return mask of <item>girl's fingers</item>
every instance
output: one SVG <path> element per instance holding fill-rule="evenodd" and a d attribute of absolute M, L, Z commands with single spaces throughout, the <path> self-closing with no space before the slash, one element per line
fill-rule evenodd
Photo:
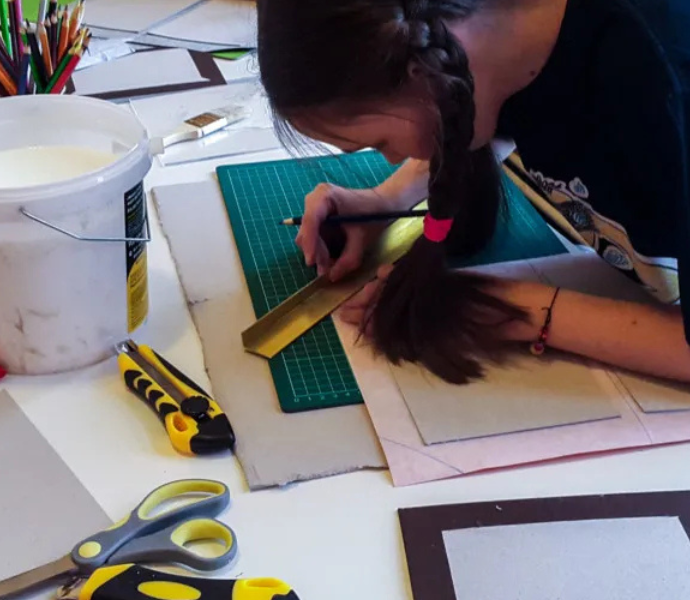
<path fill-rule="evenodd" d="M 317 267 L 317 272 L 319 276 L 326 273 L 331 269 L 332 261 L 328 250 L 325 243 L 319 237 L 317 243 L 314 261 Z"/>
<path fill-rule="evenodd" d="M 384 265 L 380 267 L 379 268 L 377 272 L 377 278 L 381 280 L 386 280 L 392 271 L 394 267 L 394 265 Z"/>
<path fill-rule="evenodd" d="M 365 313 L 363 309 L 356 308 L 354 309 L 343 307 L 338 311 L 338 316 L 345 322 L 352 325 L 359 326 Z"/>
<path fill-rule="evenodd" d="M 375 280 L 370 282 L 359 292 L 342 305 L 344 309 L 362 309 L 370 304 L 377 294 L 379 288 L 380 282 L 379 280 Z"/>
<path fill-rule="evenodd" d="M 326 184 L 320 184 L 317 188 L 305 198 L 305 211 L 302 219 L 302 223 L 298 234 L 299 244 L 303 251 L 305 257 L 305 261 L 308 266 L 313 266 L 316 262 L 316 258 L 320 237 L 320 229 L 323 222 L 331 212 L 333 212 L 335 207 L 331 197 L 331 187 Z"/>
<path fill-rule="evenodd" d="M 353 271 L 360 266 L 364 252 L 365 242 L 363 228 L 348 228 L 346 231 L 347 240 L 344 248 L 341 254 L 336 261 L 330 273 L 330 277 L 331 281 L 336 281 L 342 277 Z"/>

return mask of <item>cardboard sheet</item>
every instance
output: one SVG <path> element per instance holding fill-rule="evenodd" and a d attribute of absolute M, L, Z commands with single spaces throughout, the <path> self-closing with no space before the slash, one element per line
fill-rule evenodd
<path fill-rule="evenodd" d="M 398 511 L 414 600 L 609 600 L 644 600 L 688 597 L 690 590 L 690 492 L 658 492 L 652 493 L 562 497 L 403 508 Z"/>
<path fill-rule="evenodd" d="M 449 384 L 414 366 L 392 367 L 392 372 L 423 440 L 427 445 L 587 422 L 620 417 L 619 412 L 608 397 L 601 393 L 601 386 L 591 371 L 579 361 L 553 354 L 537 358 L 526 352 L 514 357 L 511 364 L 499 367 L 488 366 L 485 380 L 465 385 Z"/>
<path fill-rule="evenodd" d="M 0 581 L 65 556 L 82 538 L 113 524 L 103 510 L 6 391 L 0 389 L 0 533 Z"/>
<path fill-rule="evenodd" d="M 375 428 L 384 449 L 394 484 L 400 486 L 465 475 L 478 472 L 606 452 L 627 450 L 690 440 L 690 412 L 660 413 L 644 413 L 627 390 L 613 373 L 598 366 L 587 365 L 600 388 L 599 395 L 611 401 L 621 417 L 572 425 L 431 445 L 425 444 L 388 365 L 373 357 L 368 347 L 355 344 L 356 334 L 353 328 L 341 326 L 341 330 L 350 337 L 345 346 Z M 517 264 L 506 263 L 480 269 L 524 277 L 556 279 L 563 285 L 567 285 L 567 273 L 585 274 L 589 287 L 594 290 L 597 276 L 607 287 L 620 276 L 614 291 L 623 296 L 631 297 L 643 293 L 594 254 L 590 252 L 531 260 Z"/>
<path fill-rule="evenodd" d="M 626 390 L 630 393 L 642 410 L 647 413 L 685 411 L 690 410 L 690 384 L 670 382 L 655 378 L 619 372 L 618 376 Z"/>
<path fill-rule="evenodd" d="M 690 597 L 690 541 L 677 517 L 648 517 L 631 519 L 610 519 L 497 526 L 445 531 L 443 537 L 457 600 L 554 600 L 642 600 Z"/>
<path fill-rule="evenodd" d="M 255 318 L 231 234 L 218 184 L 214 180 L 202 183 L 154 188 L 154 195 L 161 223 L 169 242 L 201 341 L 214 396 L 228 415 L 238 438 L 237 453 L 249 486 L 252 490 L 367 468 L 384 468 L 385 461 L 365 407 L 359 405 L 295 414 L 281 413 L 266 361 L 243 351 L 240 334 Z M 188 218 L 193 210 L 194 219 Z"/>
<path fill-rule="evenodd" d="M 137 97 L 154 94 L 170 93 L 179 91 L 224 85 L 225 79 L 211 56 L 182 49 L 164 49 L 138 52 L 101 64 L 96 67 L 75 72 L 68 91 L 76 94 L 110 100 Z"/>

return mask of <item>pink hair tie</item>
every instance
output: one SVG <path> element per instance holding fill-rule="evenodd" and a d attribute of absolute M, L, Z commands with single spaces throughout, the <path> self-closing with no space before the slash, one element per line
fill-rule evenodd
<path fill-rule="evenodd" d="M 423 223 L 424 227 L 424 234 L 426 238 L 433 242 L 439 243 L 444 241 L 448 235 L 453 223 L 453 219 L 436 219 L 431 216 L 430 213 L 426 213 Z"/>

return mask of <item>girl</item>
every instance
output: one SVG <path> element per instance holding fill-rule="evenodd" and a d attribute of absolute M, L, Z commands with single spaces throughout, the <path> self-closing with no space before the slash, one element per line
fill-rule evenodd
<path fill-rule="evenodd" d="M 358 266 L 365 250 L 381 229 L 363 225 L 346 227 L 347 243 L 339 259 L 332 264 L 319 227 L 328 214 L 407 209 L 428 196 L 429 211 L 422 236 L 397 266 L 386 270 L 343 310 L 344 317 L 363 326 L 376 349 L 392 362 L 416 361 L 448 381 L 460 383 L 481 375 L 481 360 L 499 359 L 510 342 L 535 342 L 660 377 L 690 381 L 690 309 L 678 306 L 681 291 L 690 288 L 690 2 L 683 0 L 259 0 L 259 70 L 282 134 L 298 134 L 339 147 L 344 153 L 375 147 L 392 163 L 404 163 L 391 178 L 375 189 L 358 192 L 323 184 L 307 197 L 303 224 L 296 240 L 307 260 L 336 280 Z M 447 251 L 475 252 L 491 237 L 502 199 L 498 167 L 490 142 L 497 136 L 513 139 L 526 170 L 549 196 L 552 204 L 605 260 L 623 271 L 661 300 L 651 305 L 616 301 L 526 282 L 481 278 L 447 270 L 443 259 Z"/>

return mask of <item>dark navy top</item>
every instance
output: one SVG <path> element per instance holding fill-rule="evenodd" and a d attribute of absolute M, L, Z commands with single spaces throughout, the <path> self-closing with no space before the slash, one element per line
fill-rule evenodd
<path fill-rule="evenodd" d="M 687 340 L 690 336 L 690 0 L 569 0 L 558 41 L 544 69 L 530 85 L 509 99 L 502 109 L 497 134 L 514 139 L 525 170 L 548 197 L 550 202 L 603 258 L 646 288 L 664 303 L 679 302 L 682 291 L 687 296 L 683 314 Z"/>

